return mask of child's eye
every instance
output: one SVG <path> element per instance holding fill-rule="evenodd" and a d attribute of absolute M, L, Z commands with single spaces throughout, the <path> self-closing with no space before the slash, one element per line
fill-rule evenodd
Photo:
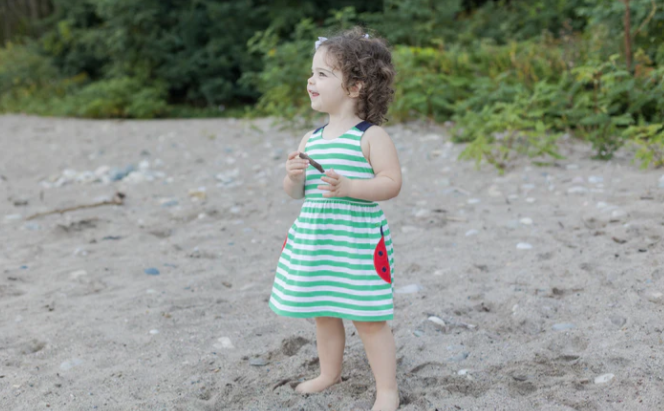
<path fill-rule="evenodd" d="M 320 75 L 324 77 L 325 75 L 325 73 L 321 72 L 319 72 Z"/>

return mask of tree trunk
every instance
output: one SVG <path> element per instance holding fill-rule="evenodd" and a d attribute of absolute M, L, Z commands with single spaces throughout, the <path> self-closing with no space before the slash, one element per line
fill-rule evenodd
<path fill-rule="evenodd" d="M 7 0 L 0 0 L 0 14 L 2 18 L 3 34 L 2 32 L 3 38 L 3 46 L 7 44 L 11 36 L 10 22 L 9 13 L 7 2 Z"/>
<path fill-rule="evenodd" d="M 627 69 L 630 73 L 632 70 L 632 58 L 631 23 L 630 0 L 622 0 L 625 5 L 624 22 L 624 32 L 625 50 L 625 54 Z"/>

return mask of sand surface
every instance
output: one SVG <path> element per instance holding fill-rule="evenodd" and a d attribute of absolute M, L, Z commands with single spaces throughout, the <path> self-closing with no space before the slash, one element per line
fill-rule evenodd
<path fill-rule="evenodd" d="M 89 121 L 15 116 L 0 116 L 0 410 L 359 410 L 371 407 L 376 389 L 361 342 L 349 320 L 342 382 L 321 395 L 298 396 L 291 387 L 298 379 L 316 377 L 318 370 L 314 321 L 275 316 L 267 304 L 284 237 L 303 201 L 290 199 L 281 189 L 285 160 L 306 130 L 279 130 L 268 120 Z M 659 188 L 663 170 L 638 170 L 625 150 L 609 162 L 592 161 L 587 145 L 568 140 L 561 147 L 567 158 L 542 168 L 523 160 L 501 177 L 493 168 L 455 160 L 463 146 L 450 143 L 447 129 L 418 122 L 386 127 L 398 148 L 405 181 L 399 198 L 381 203 L 394 234 L 395 258 L 395 319 L 391 322 L 397 343 L 398 377 L 403 410 L 664 410 L 664 188 Z M 123 205 L 107 205 L 28 219 L 33 214 L 110 200 L 116 191 L 126 194 Z M 130 165 L 137 171 L 122 178 L 122 169 Z"/>

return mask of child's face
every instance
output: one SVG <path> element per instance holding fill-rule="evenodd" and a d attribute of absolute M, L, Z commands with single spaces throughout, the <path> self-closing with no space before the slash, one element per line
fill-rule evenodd
<path fill-rule="evenodd" d="M 352 99 L 342 87 L 342 83 L 343 77 L 341 72 L 328 65 L 327 54 L 325 47 L 320 47 L 316 52 L 313 58 L 311 76 L 308 80 L 307 90 L 311 100 L 311 105 L 313 109 L 320 112 L 336 114 Z"/>

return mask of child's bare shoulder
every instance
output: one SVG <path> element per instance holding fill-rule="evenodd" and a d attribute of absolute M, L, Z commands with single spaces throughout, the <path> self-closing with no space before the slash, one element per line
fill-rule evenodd
<path fill-rule="evenodd" d="M 392 143 L 392 139 L 387 132 L 383 127 L 377 125 L 373 125 L 366 130 L 364 134 L 364 138 L 367 145 L 371 146 L 371 144 L 388 144 Z"/>
<path fill-rule="evenodd" d="M 306 145 L 309 139 L 317 129 L 313 129 L 315 130 L 311 130 L 306 133 L 301 140 L 297 151 L 304 152 Z"/>

